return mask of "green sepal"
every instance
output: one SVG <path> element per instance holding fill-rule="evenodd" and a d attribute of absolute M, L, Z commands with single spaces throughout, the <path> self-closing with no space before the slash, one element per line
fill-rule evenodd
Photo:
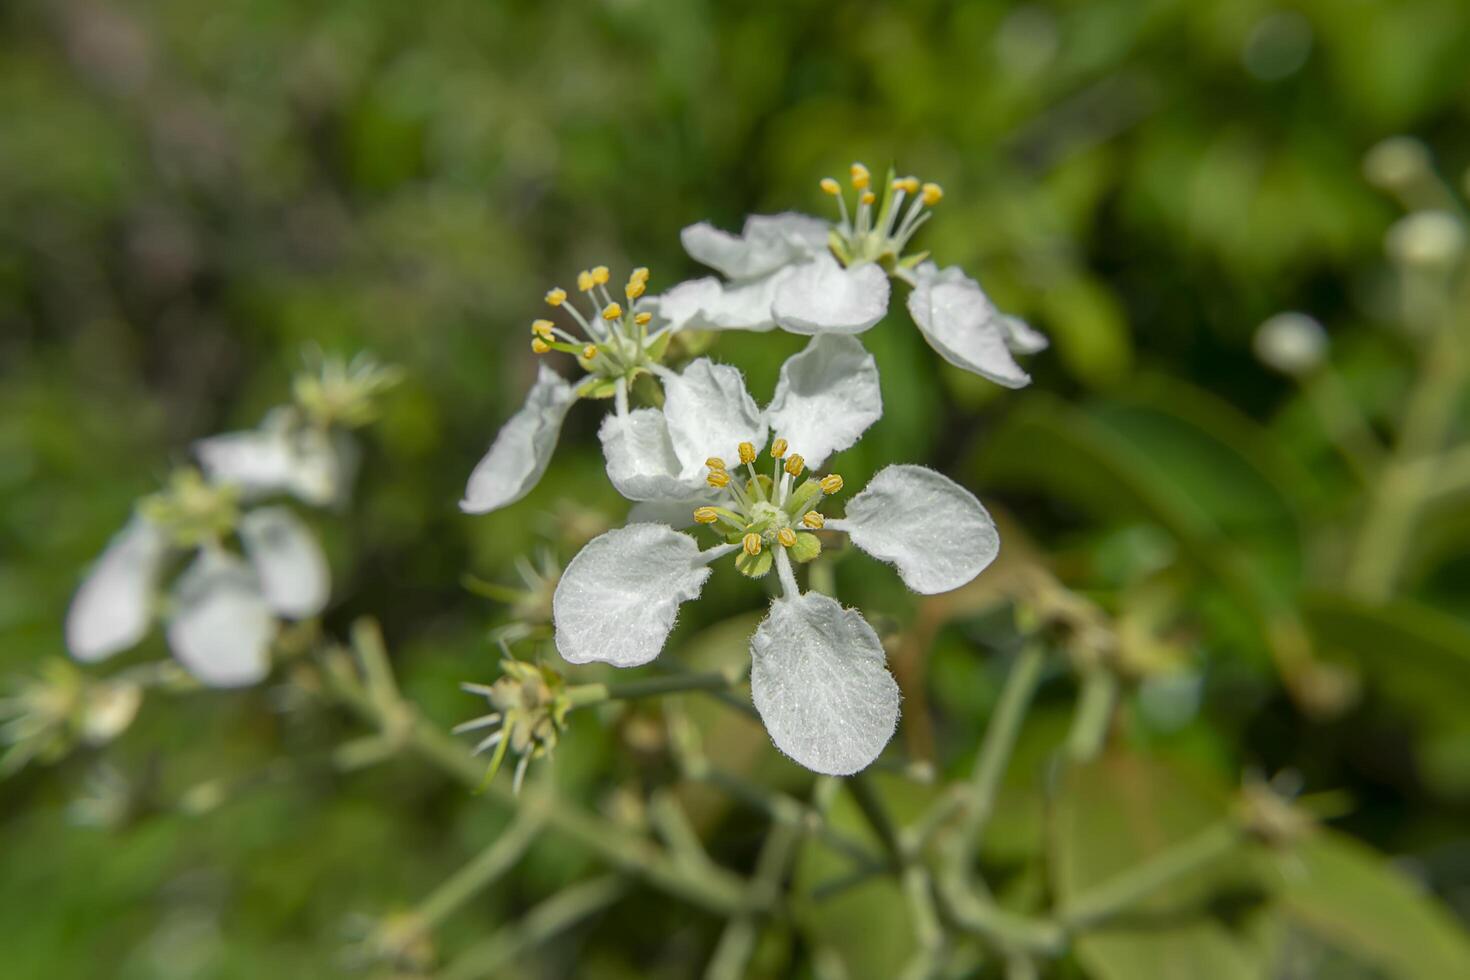
<path fill-rule="evenodd" d="M 927 250 L 916 253 L 907 256 L 898 262 L 898 267 L 905 269 L 913 269 L 930 257 L 931 253 Z"/>
<path fill-rule="evenodd" d="M 796 543 L 788 549 L 788 553 L 793 561 L 800 563 L 810 562 L 819 556 L 822 550 L 821 542 L 817 535 L 807 532 L 798 532 L 796 536 Z"/>
<path fill-rule="evenodd" d="M 786 502 L 785 507 L 788 514 L 794 517 L 799 517 L 807 511 L 810 505 L 821 493 L 820 482 L 814 478 L 809 478 L 796 488 Z"/>
<path fill-rule="evenodd" d="M 589 399 L 604 399 L 614 397 L 617 386 L 617 378 L 591 377 L 575 388 L 575 393 L 578 398 Z"/>
<path fill-rule="evenodd" d="M 652 374 L 643 368 L 636 368 L 632 377 L 631 392 L 635 395 L 638 403 L 661 409 L 664 404 L 664 391 Z"/>
<path fill-rule="evenodd" d="M 829 233 L 828 242 L 829 249 L 833 254 L 845 267 L 851 264 L 852 258 L 848 250 L 846 241 L 837 229 L 833 228 Z"/>
<path fill-rule="evenodd" d="M 644 349 L 645 357 L 654 362 L 661 362 L 666 354 L 674 334 L 674 331 L 666 331 Z"/>
<path fill-rule="evenodd" d="M 763 548 L 759 553 L 753 556 L 742 551 L 737 557 L 736 562 L 737 570 L 748 577 L 755 578 L 762 578 L 770 571 L 773 564 L 773 550 L 768 548 Z"/>

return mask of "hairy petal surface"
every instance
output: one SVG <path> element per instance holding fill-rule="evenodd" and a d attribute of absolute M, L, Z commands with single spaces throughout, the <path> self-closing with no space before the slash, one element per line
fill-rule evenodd
<path fill-rule="evenodd" d="M 563 658 L 572 663 L 604 662 L 625 668 L 646 663 L 657 657 L 674 625 L 680 603 L 697 598 L 711 572 L 701 559 L 699 546 L 693 538 L 662 524 L 640 523 L 608 532 L 592 540 L 569 563 L 552 598 L 556 645 Z"/>
<path fill-rule="evenodd" d="M 809 770 L 832 775 L 849 775 L 873 763 L 891 737 L 897 724 L 900 696 L 898 686 L 887 669 L 883 648 L 875 631 L 856 610 L 842 608 L 836 600 L 822 594 L 810 593 L 791 598 L 777 599 L 751 639 L 752 665 L 751 682 L 753 701 L 776 747 Z"/>
<path fill-rule="evenodd" d="M 1028 385 L 1031 377 L 1015 362 L 1010 345 L 1011 329 L 1004 316 L 994 307 L 975 281 L 953 266 L 940 272 L 932 263 L 926 263 L 918 269 L 917 284 L 909 296 L 907 303 L 911 316 L 928 343 L 950 363 L 1006 387 L 1019 388 Z"/>
<path fill-rule="evenodd" d="M 920 594 L 935 594 L 952 590 L 970 581 L 994 560 L 999 550 L 999 534 L 988 512 L 971 492 L 941 474 L 922 466 L 902 464 L 883 468 L 864 489 L 848 502 L 844 519 L 827 521 L 827 527 L 847 532 L 856 546 L 877 558 L 894 565 L 907 586 Z"/>
<path fill-rule="evenodd" d="M 882 402 L 876 361 L 855 337 L 837 334 L 816 335 L 803 350 L 783 363 L 773 399 L 765 414 L 774 433 L 787 439 L 792 449 L 802 454 L 811 468 L 819 468 L 831 454 L 851 447 L 882 414 Z"/>
<path fill-rule="evenodd" d="M 136 645 L 146 634 L 150 625 L 154 594 L 163 561 L 169 551 L 165 535 L 151 522 L 135 514 L 123 529 L 115 535 L 93 566 L 72 600 L 65 623 L 66 643 L 73 657 L 84 662 L 95 662 Z"/>
<path fill-rule="evenodd" d="M 771 313 L 779 325 L 790 332 L 805 334 L 862 332 L 872 327 L 886 314 L 890 296 L 890 285 L 886 274 L 877 264 L 865 263 L 845 269 L 829 254 L 822 254 L 790 271 L 775 288 Z"/>
<path fill-rule="evenodd" d="M 501 429 L 487 453 L 472 471 L 460 507 L 467 513 L 487 513 L 518 501 L 532 489 L 544 474 L 556 445 L 562 423 L 576 397 L 572 386 L 546 365 L 541 365 L 535 382 L 524 405 Z"/>
<path fill-rule="evenodd" d="M 202 552 L 174 586 L 174 612 L 167 628 L 167 639 L 175 656 L 195 678 L 209 687 L 242 687 L 262 681 L 270 671 L 269 650 L 277 629 L 276 620 L 249 566 L 232 555 L 213 550 Z"/>
<path fill-rule="evenodd" d="M 764 418 L 746 389 L 739 369 L 701 358 L 688 365 L 681 374 L 666 372 L 659 374 L 664 384 L 665 401 L 663 412 L 674 451 L 682 465 L 680 477 L 685 480 L 697 479 L 702 475 L 706 458 L 716 456 L 729 461 L 737 458 L 739 442 L 748 441 L 762 446 L 767 435 Z"/>
<path fill-rule="evenodd" d="M 611 414 L 605 417 L 599 429 L 609 480 L 625 498 L 635 501 L 687 500 L 698 495 L 705 485 L 700 481 L 680 479 L 682 465 L 675 451 L 663 413 L 655 409 L 645 408 L 632 411 L 626 416 Z"/>
<path fill-rule="evenodd" d="M 687 253 L 698 261 L 737 281 L 761 277 L 825 248 L 830 224 L 819 219 L 791 212 L 772 215 L 750 215 L 740 236 L 716 228 L 707 221 L 683 228 L 681 239 Z"/>
<path fill-rule="evenodd" d="M 672 329 L 769 331 L 775 327 L 771 309 L 775 288 L 787 273 L 782 269 L 761 278 L 745 283 L 725 285 L 713 276 L 678 284 L 659 298 L 659 313 L 671 322 Z"/>
<path fill-rule="evenodd" d="M 282 507 L 264 507 L 246 513 L 239 522 L 238 533 L 258 576 L 262 595 L 276 613 L 288 619 L 303 619 L 320 613 L 326 606 L 330 592 L 330 573 L 325 556 L 316 538 L 303 521 L 289 509 Z"/>

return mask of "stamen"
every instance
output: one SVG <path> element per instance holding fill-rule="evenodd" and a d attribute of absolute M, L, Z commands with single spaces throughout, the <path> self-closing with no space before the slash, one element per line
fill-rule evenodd
<path fill-rule="evenodd" d="M 534 354 L 540 355 L 548 353 L 551 349 L 550 345 L 542 338 L 538 336 L 531 341 L 531 348 Z"/>
<path fill-rule="evenodd" d="M 777 535 L 778 542 L 784 547 L 788 548 L 793 547 L 796 543 L 797 539 L 795 531 L 788 527 L 780 530 Z"/>
<path fill-rule="evenodd" d="M 591 271 L 584 270 L 578 273 L 577 280 L 577 287 L 580 292 L 590 292 L 593 288 L 595 284 Z"/>
<path fill-rule="evenodd" d="M 630 279 L 625 288 L 625 296 L 630 301 L 635 300 L 642 296 L 646 290 L 646 286 L 644 282 Z"/>
<path fill-rule="evenodd" d="M 586 344 L 582 350 L 582 358 L 589 361 L 595 359 L 598 353 L 598 347 L 594 344 Z"/>
<path fill-rule="evenodd" d="M 835 179 L 828 177 L 823 177 L 819 184 L 822 191 L 827 194 L 835 197 L 841 195 L 841 189 L 839 184 Z"/>
<path fill-rule="evenodd" d="M 922 199 L 925 205 L 932 207 L 942 199 L 943 195 L 943 190 L 937 183 L 929 182 L 922 185 Z"/>
<path fill-rule="evenodd" d="M 805 463 L 803 457 L 799 454 L 794 453 L 786 460 L 784 468 L 787 473 L 794 477 L 800 475 L 804 468 Z"/>
<path fill-rule="evenodd" d="M 739 458 L 741 463 L 746 464 L 754 463 L 757 457 L 757 454 L 753 444 L 749 442 L 741 442 L 738 447 Z"/>
<path fill-rule="evenodd" d="M 780 459 L 784 457 L 788 449 L 788 441 L 783 438 L 776 438 L 773 442 L 770 448 L 770 453 L 773 458 Z"/>
<path fill-rule="evenodd" d="M 757 556 L 761 552 L 762 546 L 762 539 L 760 535 L 751 531 L 743 536 L 742 543 L 743 550 L 746 554 L 752 556 Z"/>
<path fill-rule="evenodd" d="M 611 321 L 621 319 L 623 311 L 619 304 L 615 302 L 611 302 L 603 309 L 601 315 L 604 320 Z"/>
<path fill-rule="evenodd" d="M 545 294 L 545 301 L 551 306 L 555 307 L 559 306 L 565 301 L 567 294 L 565 290 L 558 287 L 550 290 Z"/>
<path fill-rule="evenodd" d="M 610 278 L 610 273 L 608 267 L 600 265 L 589 271 L 593 282 L 597 285 L 604 285 L 608 283 Z"/>
<path fill-rule="evenodd" d="M 864 206 L 870 206 L 874 204 L 876 200 L 876 195 L 871 191 L 864 191 L 860 197 L 860 203 Z"/>
<path fill-rule="evenodd" d="M 544 319 L 536 319 L 531 326 L 531 331 L 533 335 L 548 340 L 553 336 L 554 325 L 551 321 Z"/>
<path fill-rule="evenodd" d="M 895 185 L 908 194 L 914 194 L 918 192 L 921 185 L 919 179 L 914 176 L 908 176 L 895 181 Z"/>
<path fill-rule="evenodd" d="M 818 530 L 822 528 L 825 523 L 824 515 L 814 510 L 803 515 L 802 520 L 803 525 L 809 529 Z"/>
<path fill-rule="evenodd" d="M 646 284 L 650 276 L 650 270 L 646 267 L 635 267 L 630 275 L 630 281 L 638 281 Z"/>
<path fill-rule="evenodd" d="M 693 512 L 693 517 L 696 522 L 702 524 L 713 524 L 719 520 L 719 515 L 716 509 L 708 506 L 696 508 Z"/>
<path fill-rule="evenodd" d="M 718 489 L 728 487 L 732 479 L 726 470 L 711 470 L 705 480 L 710 487 Z"/>
<path fill-rule="evenodd" d="M 634 319 L 635 323 L 641 326 L 647 325 L 652 320 L 652 314 L 646 311 L 635 314 Z"/>
<path fill-rule="evenodd" d="M 844 485 L 843 479 L 839 474 L 833 473 L 823 477 L 820 481 L 820 485 L 824 493 L 829 495 L 839 493 Z"/>
<path fill-rule="evenodd" d="M 722 458 L 713 456 L 706 459 L 705 463 L 706 467 L 712 470 L 724 471 L 727 470 L 727 465 Z"/>
<path fill-rule="evenodd" d="M 863 190 L 869 187 L 871 179 L 870 173 L 867 167 L 860 163 L 855 162 L 850 167 L 850 175 L 852 186 L 859 190 Z"/>

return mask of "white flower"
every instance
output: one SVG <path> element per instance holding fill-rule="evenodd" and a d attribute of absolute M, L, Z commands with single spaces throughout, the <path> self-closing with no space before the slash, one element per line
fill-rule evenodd
<path fill-rule="evenodd" d="M 259 682 L 269 671 L 269 650 L 282 619 L 305 619 L 323 610 L 330 594 L 327 560 L 309 529 L 292 511 L 280 506 L 261 507 L 237 516 L 231 489 L 204 483 L 193 471 L 185 471 L 165 494 L 146 500 L 93 566 L 71 603 L 66 622 L 67 645 L 75 659 L 94 663 L 140 643 L 159 614 L 167 621 L 166 636 L 174 655 L 202 684 L 228 688 Z M 159 599 L 167 567 L 192 551 L 194 559 L 176 581 L 166 602 Z M 227 551 L 220 540 L 233 530 L 249 561 Z"/>
<path fill-rule="evenodd" d="M 782 592 L 752 639 L 752 698 L 778 748 L 809 769 L 838 775 L 856 772 L 875 760 L 896 727 L 899 695 L 877 636 L 859 613 L 824 595 L 801 593 L 792 564 L 814 560 L 822 551 L 817 529 L 846 531 L 856 546 L 894 565 L 909 588 L 929 594 L 962 586 L 991 562 L 999 549 L 995 526 L 975 496 L 940 474 L 918 466 L 889 466 L 848 503 L 844 519 L 827 519 L 821 512 L 824 499 L 843 490 L 841 476 L 808 474 L 808 467 L 849 446 L 882 414 L 873 360 L 854 338 L 822 334 L 784 365 L 772 405 L 760 412 L 734 369 L 700 360 L 678 375 L 664 372 L 665 410 L 642 410 L 603 423 L 610 477 L 622 492 L 673 507 L 680 494 L 697 500 L 692 520 L 719 533 L 723 542 L 702 551 L 692 536 L 660 523 L 639 523 L 606 533 L 590 542 L 567 566 L 553 598 L 556 647 L 569 662 L 637 666 L 658 657 L 674 625 L 680 604 L 698 597 L 716 559 L 735 553 L 737 570 L 753 578 L 777 570 Z M 772 431 L 770 473 L 757 469 L 757 449 Z"/>
<path fill-rule="evenodd" d="M 340 501 L 348 488 L 357 455 L 345 435 L 340 440 L 320 427 L 304 425 L 298 413 L 290 408 L 279 408 L 268 414 L 257 429 L 220 434 L 197 441 L 193 449 L 209 482 L 237 486 L 248 501 L 286 492 L 313 506 L 325 506 Z"/>
<path fill-rule="evenodd" d="M 906 248 L 944 194 L 938 185 L 909 177 L 889 180 L 880 200 L 871 188 L 872 177 L 865 166 L 853 164 L 850 179 L 859 196 L 851 211 L 837 181 L 827 178 L 820 185 L 839 202 L 839 221 L 832 223 L 793 213 L 748 218 L 742 234 L 736 237 L 702 222 L 684 229 L 682 238 L 689 255 L 724 274 L 725 280 L 709 277 L 678 284 L 657 300 L 672 329 L 769 330 L 776 326 L 800 334 L 859 333 L 874 326 L 889 310 L 891 277 L 913 287 L 906 306 L 925 339 L 950 363 L 1009 387 L 1022 387 L 1031 380 L 1012 355 L 1034 353 L 1048 346 L 1044 336 L 996 309 L 975 281 L 956 268 L 942 269 L 924 260 L 927 253 L 906 254 Z"/>
<path fill-rule="evenodd" d="M 653 304 L 643 298 L 649 274 L 647 268 L 634 269 L 623 291 L 627 306 L 614 299 L 606 287 L 611 274 L 604 265 L 579 273 L 578 286 L 591 303 L 587 311 L 580 310 L 563 289 L 554 288 L 545 295 L 547 304 L 568 314 L 582 333 L 581 337 L 543 318 L 532 323 L 532 350 L 539 355 L 555 351 L 573 354 L 587 375 L 574 386 L 543 365 L 523 407 L 506 423 L 470 475 L 460 507 L 466 513 L 483 514 L 502 508 L 522 499 L 538 483 L 547 468 L 567 412 L 578 398 L 614 398 L 619 414 L 627 414 L 628 390 L 633 382 L 661 360 L 673 330 L 663 319 L 655 326 Z"/>

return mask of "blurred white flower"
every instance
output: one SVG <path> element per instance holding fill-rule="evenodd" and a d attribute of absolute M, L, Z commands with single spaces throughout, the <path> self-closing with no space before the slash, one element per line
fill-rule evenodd
<path fill-rule="evenodd" d="M 31 761 L 54 762 L 79 745 L 100 746 L 114 740 L 133 723 L 142 700 L 142 687 L 125 679 L 92 680 L 64 659 L 55 658 L 43 662 L 36 676 L 20 679 L 0 701 L 0 779 L 19 770 Z"/>
<path fill-rule="evenodd" d="M 824 498 L 842 491 L 841 476 L 808 474 L 808 467 L 853 444 L 882 415 L 873 360 L 852 337 L 819 336 L 784 365 L 776 396 L 764 413 L 755 407 L 737 370 L 702 360 L 664 378 L 667 399 L 663 411 L 645 410 L 605 423 L 603 440 L 614 485 L 634 499 L 672 501 L 701 488 L 699 496 L 680 504 L 696 523 L 715 529 L 724 542 L 703 551 L 693 537 L 660 523 L 634 524 L 596 537 L 569 563 L 552 601 L 556 645 L 570 663 L 602 662 L 629 668 L 659 656 L 683 602 L 698 598 L 714 560 L 736 552 L 736 568 L 752 578 L 777 569 L 782 593 L 752 639 L 752 697 L 777 747 L 813 771 L 848 775 L 875 760 L 897 725 L 899 694 L 876 634 L 857 610 L 845 609 L 831 597 L 800 592 L 791 563 L 815 559 L 822 549 L 816 529 L 846 531 L 857 547 L 895 566 L 908 587 L 925 594 L 946 591 L 967 583 L 995 558 L 999 543 L 994 523 L 974 495 L 942 475 L 919 466 L 889 466 L 848 503 L 844 519 L 827 519 L 820 510 Z M 772 429 L 781 434 L 770 444 L 771 473 L 757 470 L 758 451 Z"/>
<path fill-rule="evenodd" d="M 1399 220 L 1390 228 L 1387 238 L 1387 249 L 1390 256 L 1403 265 L 1433 270 L 1449 270 L 1459 262 L 1465 250 L 1466 230 L 1459 218 L 1447 211 L 1425 210 L 1412 213 Z"/>
<path fill-rule="evenodd" d="M 907 304 L 916 325 L 936 351 L 952 364 L 1012 388 L 1026 385 L 1030 377 L 1015 363 L 1013 353 L 1035 353 L 1047 345 L 1043 336 L 997 311 L 974 281 L 955 268 L 942 270 L 924 261 L 928 252 L 906 254 L 907 246 L 944 194 L 938 185 L 909 177 L 888 180 L 880 203 L 867 167 L 853 163 L 850 180 L 858 196 L 851 210 L 839 182 L 827 177 L 820 186 L 838 202 L 839 218 L 835 223 L 793 213 L 750 216 L 738 237 L 702 222 L 683 229 L 682 240 L 689 255 L 724 275 L 682 282 L 658 298 L 658 309 L 674 329 L 765 331 L 777 326 L 801 334 L 860 333 L 874 326 L 889 310 L 891 277 L 915 287 Z"/>
<path fill-rule="evenodd" d="M 1268 367 L 1287 375 L 1301 376 L 1317 368 L 1325 360 L 1329 340 L 1323 326 L 1312 317 L 1296 312 L 1284 312 L 1270 317 L 1258 327 L 1253 340 L 1253 349 L 1258 359 Z"/>

